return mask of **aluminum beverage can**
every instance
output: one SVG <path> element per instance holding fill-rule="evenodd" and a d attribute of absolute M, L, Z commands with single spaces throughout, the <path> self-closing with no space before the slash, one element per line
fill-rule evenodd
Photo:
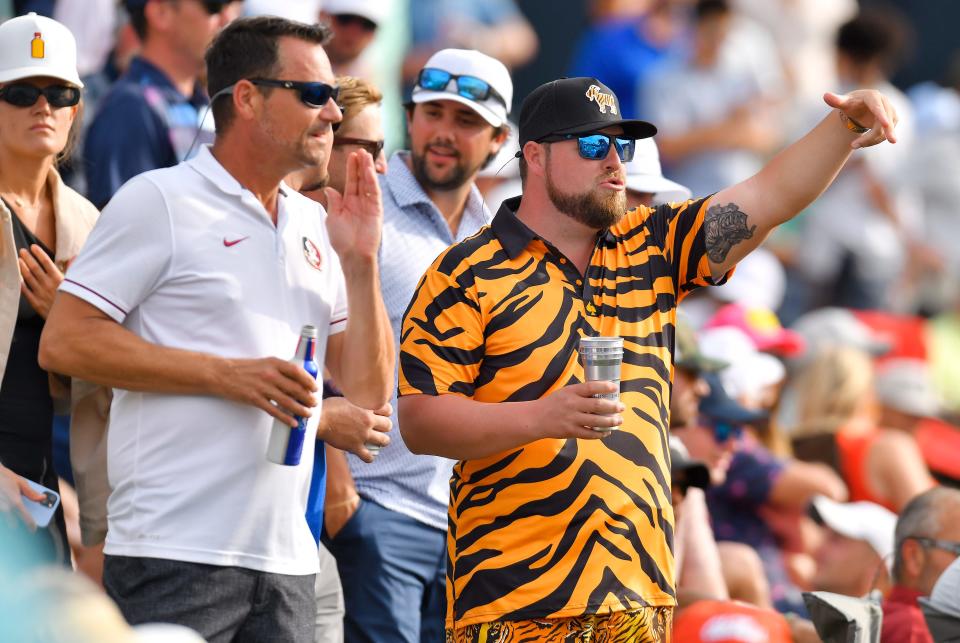
<path fill-rule="evenodd" d="M 304 442 L 306 438 L 308 418 L 295 416 L 297 427 L 292 427 L 275 418 L 269 437 L 267 452 L 267 459 L 277 464 L 291 466 L 295 466 L 300 463 Z M 315 381 L 318 375 L 319 367 L 316 358 L 317 328 L 311 325 L 303 325 L 295 353 L 290 362 L 302 367 Z"/>
<path fill-rule="evenodd" d="M 585 336 L 580 339 L 579 353 L 584 372 L 584 381 L 613 381 L 617 386 L 617 391 L 607 394 L 596 394 L 594 397 L 619 401 L 620 395 L 620 379 L 623 350 L 623 339 L 619 337 L 589 337 Z M 617 427 L 591 427 L 598 431 L 607 432 Z"/>

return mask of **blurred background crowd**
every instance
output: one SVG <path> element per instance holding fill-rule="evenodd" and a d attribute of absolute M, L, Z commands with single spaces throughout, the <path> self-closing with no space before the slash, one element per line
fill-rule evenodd
<path fill-rule="evenodd" d="M 677 525 L 678 593 L 681 605 L 703 603 L 677 615 L 677 633 L 730 608 L 708 601 L 734 599 L 799 619 L 817 618 L 806 591 L 881 598 L 886 642 L 933 640 L 912 628 L 939 578 L 960 553 L 960 251 L 960 52 L 948 26 L 960 18 L 960 7 L 950 2 L 899 3 L 841 0 L 257 0 L 206 3 L 186 21 L 147 24 L 138 0 L 0 0 L 0 20 L 32 11 L 58 19 L 75 34 L 85 99 L 82 126 L 72 158 L 60 169 L 65 181 L 101 209 L 124 181 L 145 170 L 174 165 L 214 136 L 202 75 L 204 50 L 218 29 L 237 16 L 273 13 L 308 22 L 328 21 L 335 35 L 326 48 L 336 74 L 365 80 L 382 106 L 382 137 L 358 142 L 375 155 L 381 173 L 391 152 L 409 147 L 403 107 L 428 57 L 446 47 L 479 50 L 503 62 L 513 75 L 515 106 L 536 85 L 561 75 L 597 77 L 617 93 L 624 118 L 648 119 L 660 129 L 645 171 L 670 179 L 655 190 L 662 200 L 706 195 L 748 178 L 784 145 L 809 129 L 824 114 L 823 92 L 876 87 L 892 100 L 900 117 L 897 143 L 858 151 L 823 196 L 743 261 L 728 284 L 696 293 L 681 304 L 671 421 Z M 520 190 L 514 137 L 475 179 L 491 211 Z M 74 562 L 83 567 L 62 428 L 53 435 Z M 934 609 L 960 617 L 960 593 L 942 589 Z M 844 613 L 869 620 L 870 604 Z"/>

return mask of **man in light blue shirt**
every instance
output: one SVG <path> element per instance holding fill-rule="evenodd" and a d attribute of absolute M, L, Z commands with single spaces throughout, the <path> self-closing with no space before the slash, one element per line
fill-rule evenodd
<path fill-rule="evenodd" d="M 384 204 L 384 225 L 380 250 L 381 288 L 395 334 L 398 338 L 402 316 L 424 271 L 438 254 L 451 245 L 472 235 L 493 219 L 474 183 L 477 173 L 497 152 L 507 137 L 507 112 L 514 93 L 509 73 L 502 63 L 477 51 L 448 49 L 433 54 L 423 69 L 406 110 L 411 150 L 394 153 L 381 180 Z M 439 457 L 414 455 L 405 447 L 394 411 L 389 444 L 370 465 L 348 454 L 353 483 L 341 475 L 328 486 L 326 525 L 330 551 L 335 555 L 341 575 L 346 606 L 345 639 L 380 643 L 444 641 L 447 506 L 452 461 Z"/>

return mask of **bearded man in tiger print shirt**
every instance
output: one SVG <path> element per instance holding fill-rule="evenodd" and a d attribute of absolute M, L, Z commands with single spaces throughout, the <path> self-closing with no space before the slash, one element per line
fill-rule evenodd
<path fill-rule="evenodd" d="M 655 134 L 653 124 L 621 118 L 617 97 L 596 78 L 566 78 L 537 87 L 523 102 L 520 115 L 522 196 L 504 202 L 491 225 L 443 252 L 424 275 L 406 313 L 401 334 L 399 414 L 403 438 L 412 451 L 458 459 L 451 480 L 447 561 L 447 640 L 455 642 L 559 641 L 583 634 L 609 641 L 669 641 L 675 595 L 668 431 L 676 306 L 696 287 L 721 283 L 741 258 L 760 244 L 772 228 L 795 215 L 826 189 L 853 150 L 893 139 L 896 114 L 882 95 L 870 89 L 823 97 L 832 109 L 808 135 L 784 150 L 753 178 L 704 198 L 626 211 L 624 163 L 631 158 L 635 140 Z M 617 390 L 611 382 L 585 382 L 576 349 L 582 335 L 624 337 L 620 402 L 592 397 Z M 604 433 L 587 427 L 611 427 Z"/>

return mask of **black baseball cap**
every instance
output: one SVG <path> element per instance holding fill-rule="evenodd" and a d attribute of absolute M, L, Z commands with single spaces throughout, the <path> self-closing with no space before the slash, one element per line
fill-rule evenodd
<path fill-rule="evenodd" d="M 519 139 L 521 148 L 527 142 L 541 140 L 549 136 L 592 132 L 605 128 L 618 125 L 623 127 L 625 137 L 637 139 L 652 137 L 657 131 L 655 126 L 645 121 L 622 118 L 618 99 L 613 91 L 596 78 L 588 77 L 558 79 L 539 86 L 526 97 L 521 106 L 519 118 Z"/>

